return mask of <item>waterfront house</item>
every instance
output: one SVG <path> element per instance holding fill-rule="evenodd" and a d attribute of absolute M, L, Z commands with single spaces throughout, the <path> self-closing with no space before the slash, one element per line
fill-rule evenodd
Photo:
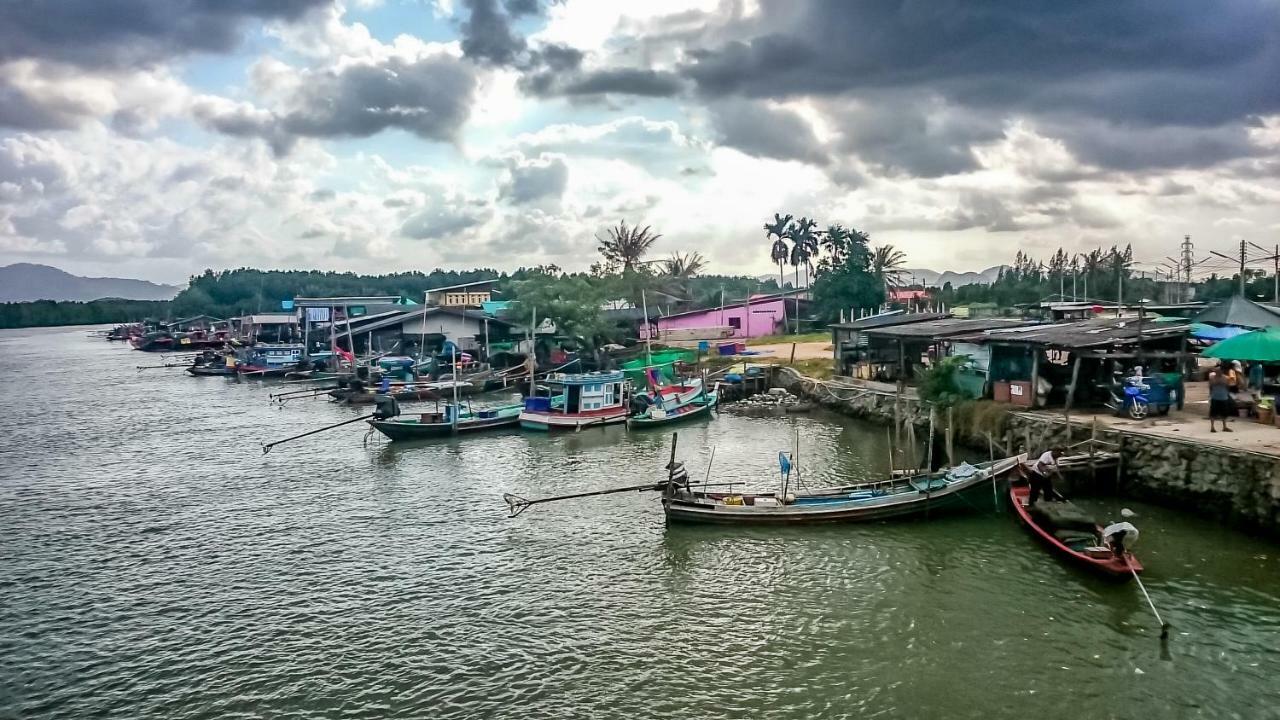
<path fill-rule="evenodd" d="M 808 318 L 810 305 L 807 289 L 781 293 L 752 296 L 748 299 L 730 301 L 722 306 L 677 313 L 658 318 L 650 323 L 657 327 L 653 339 L 668 342 L 713 341 L 737 338 L 750 338 L 778 334 L 785 331 L 785 323 L 793 321 L 798 307 L 800 318 Z M 645 338 L 647 329 L 641 328 L 641 339 Z"/>
<path fill-rule="evenodd" d="M 238 319 L 238 336 L 249 342 L 268 342 L 281 343 L 301 340 L 301 334 L 298 314 L 291 312 L 280 313 L 260 313 L 242 316 Z"/>
<path fill-rule="evenodd" d="M 514 324 L 508 321 L 490 316 L 479 310 L 456 307 L 419 306 L 391 314 L 352 319 L 349 324 L 339 320 L 334 328 L 338 344 L 345 349 L 354 342 L 356 355 L 375 354 L 419 355 L 424 347 L 427 352 L 440 352 L 446 341 L 451 341 L 464 351 L 476 351 L 495 343 L 507 343 L 520 338 Z"/>
<path fill-rule="evenodd" d="M 488 279 L 427 290 L 425 300 L 427 305 L 441 307 L 467 307 L 478 308 L 493 300 L 498 279 Z"/>

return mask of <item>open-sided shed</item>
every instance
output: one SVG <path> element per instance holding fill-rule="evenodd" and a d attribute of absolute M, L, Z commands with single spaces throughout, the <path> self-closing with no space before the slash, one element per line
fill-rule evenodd
<path fill-rule="evenodd" d="M 990 350 L 989 377 L 992 384 L 1007 383 L 1023 384 L 1031 389 L 1028 405 L 1037 406 L 1062 402 L 1069 408 L 1083 397 L 1082 388 L 1092 389 L 1109 381 L 1113 371 L 1141 364 L 1147 374 L 1166 372 L 1181 374 L 1186 365 L 1186 340 L 1190 324 L 1162 322 L 1129 317 L 1099 319 L 1021 327 L 992 329 L 960 337 L 958 341 L 986 345 Z"/>
<path fill-rule="evenodd" d="M 886 379 L 908 379 L 925 357 L 938 358 L 951 354 L 951 344 L 954 338 L 993 329 L 1019 327 L 1030 323 L 1026 320 L 1003 318 L 968 319 L 946 317 L 932 320 L 868 329 L 862 332 L 867 341 L 867 355 L 871 364 L 877 366 L 876 376 Z"/>

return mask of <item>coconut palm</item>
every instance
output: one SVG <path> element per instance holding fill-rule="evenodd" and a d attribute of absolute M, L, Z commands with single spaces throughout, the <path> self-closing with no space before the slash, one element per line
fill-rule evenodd
<path fill-rule="evenodd" d="M 792 222 L 792 215 L 782 216 L 775 212 L 774 223 L 765 223 L 763 227 L 766 232 L 766 238 L 774 238 L 772 243 L 770 256 L 772 261 L 778 265 L 779 271 L 779 289 L 784 288 L 783 271 L 783 264 L 788 260 L 789 250 L 785 239 L 788 225 Z"/>
<path fill-rule="evenodd" d="M 644 268 L 642 258 L 662 235 L 651 232 L 651 226 L 641 228 L 637 225 L 628 227 L 624 221 L 617 226 L 606 230 L 606 237 L 597 237 L 600 243 L 598 250 L 603 256 L 610 269 L 629 273 Z"/>
<path fill-rule="evenodd" d="M 796 271 L 796 286 L 799 287 L 799 271 L 800 267 L 805 267 L 805 285 L 807 288 L 809 275 L 812 269 L 812 263 L 819 251 L 819 241 L 817 236 L 813 231 L 817 223 L 809 218 L 803 217 L 788 227 L 786 235 L 792 244 L 789 261 Z"/>
<path fill-rule="evenodd" d="M 871 273 L 884 285 L 887 295 L 891 288 L 901 286 L 906 258 L 905 253 L 897 249 L 892 244 L 887 244 L 874 248 L 871 259 Z"/>
<path fill-rule="evenodd" d="M 706 268 L 707 261 L 697 250 L 684 254 L 677 252 L 661 262 L 661 268 L 662 274 L 670 289 L 687 298 L 691 295 L 690 280 L 699 274 Z"/>

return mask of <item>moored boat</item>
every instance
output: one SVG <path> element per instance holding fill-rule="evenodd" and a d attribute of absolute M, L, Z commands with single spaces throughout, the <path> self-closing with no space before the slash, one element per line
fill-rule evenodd
<path fill-rule="evenodd" d="M 450 403 L 435 411 L 380 419 L 371 419 L 367 421 L 369 425 L 393 441 L 419 439 L 450 436 L 455 433 L 466 433 L 517 427 L 519 423 L 523 405 L 517 404 L 478 409 L 460 408 Z"/>
<path fill-rule="evenodd" d="M 642 412 L 631 416 L 627 420 L 628 426 L 634 429 L 662 427 L 679 422 L 708 417 L 717 405 L 718 395 L 714 392 L 701 394 L 681 404 L 673 404 L 667 407 L 652 404 Z"/>
<path fill-rule="evenodd" d="M 1024 458 L 1020 456 L 973 465 L 963 464 L 942 472 L 895 478 L 884 482 L 824 489 L 808 493 L 726 493 L 697 491 L 687 482 L 668 483 L 661 500 L 668 522 L 738 524 L 796 524 L 874 521 L 924 515 L 955 509 L 991 506 L 995 492 L 991 485 L 1006 480 Z M 783 460 L 784 473 L 789 470 L 789 464 Z"/>
<path fill-rule="evenodd" d="M 625 422 L 628 414 L 628 383 L 622 371 L 575 374 L 552 374 L 545 379 L 546 394 L 527 397 L 519 419 L 521 426 L 527 429 L 548 431 L 592 427 Z"/>
<path fill-rule="evenodd" d="M 1144 570 L 1142 564 L 1130 550 L 1124 550 L 1121 556 L 1105 545 L 1101 526 L 1086 516 L 1073 503 L 1042 500 L 1033 508 L 1028 507 L 1030 488 L 1025 482 L 1015 482 L 1010 485 L 1009 497 L 1020 522 L 1052 553 L 1076 566 L 1116 580 L 1127 580 Z"/>

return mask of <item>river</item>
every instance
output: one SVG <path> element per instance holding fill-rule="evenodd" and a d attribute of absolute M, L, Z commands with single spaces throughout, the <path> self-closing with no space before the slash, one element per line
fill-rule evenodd
<path fill-rule="evenodd" d="M 553 436 L 513 433 L 394 446 L 350 426 L 261 453 L 260 444 L 361 413 L 318 400 L 270 406 L 271 382 L 186 377 L 180 370 L 134 370 L 160 359 L 68 329 L 0 331 L 0 376 L 8 382 L 0 413 L 0 717 L 47 718 L 747 718 L 1280 718 L 1280 547 L 1176 511 L 1110 498 L 1090 502 L 1101 515 L 1115 518 L 1121 505 L 1137 510 L 1147 587 L 1174 632 L 1163 654 L 1157 626 L 1135 584 L 1114 586 L 1077 572 L 1045 554 L 1006 509 L 894 524 L 771 529 L 666 527 L 654 493 L 629 493 L 537 506 L 509 520 L 502 493 L 533 497 L 649 481 L 663 471 L 671 436 L 612 428 Z M 679 455 L 698 478 L 715 448 L 712 482 L 733 478 L 771 488 L 777 477 L 776 453 L 799 440 L 801 470 L 810 485 L 877 477 L 887 466 L 884 429 L 827 415 L 751 418 L 726 414 L 680 430 Z"/>

